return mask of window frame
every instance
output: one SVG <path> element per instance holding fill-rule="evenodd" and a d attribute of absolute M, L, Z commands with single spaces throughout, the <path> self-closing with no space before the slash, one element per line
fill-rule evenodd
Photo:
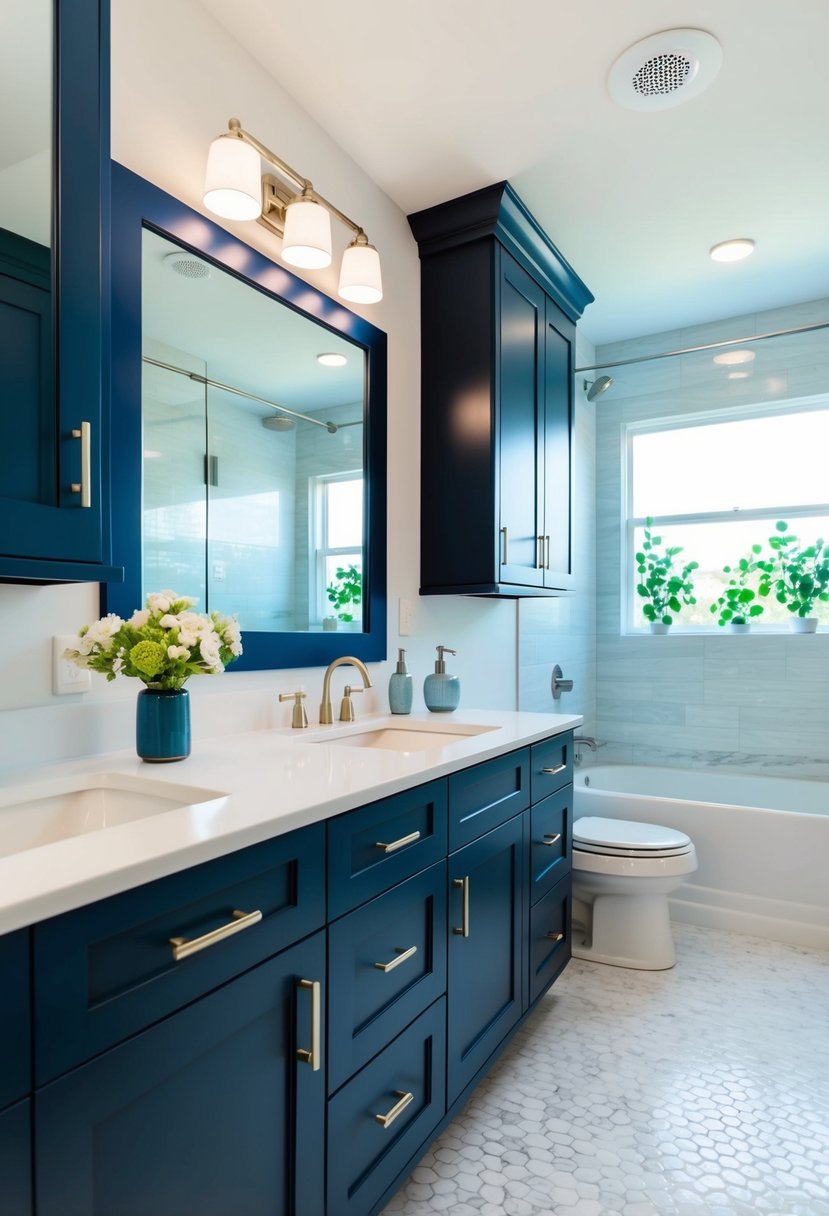
<path fill-rule="evenodd" d="M 363 469 L 356 469 L 316 475 L 309 480 L 310 500 L 309 508 L 312 522 L 309 534 L 313 539 L 309 546 L 309 606 L 313 606 L 313 614 L 309 610 L 309 623 L 321 627 L 323 619 L 332 614 L 327 608 L 325 562 L 328 557 L 348 557 L 353 554 L 358 557 L 361 573 L 364 567 L 365 533 L 365 503 L 366 487 Z M 331 483 L 353 481 L 362 483 L 363 507 L 361 518 L 362 528 L 362 541 L 359 547 L 349 546 L 326 546 L 329 510 L 326 489 Z M 361 605 L 359 615 L 355 615 L 354 627 L 359 625 L 359 632 L 363 631 L 363 610 Z"/>
<path fill-rule="evenodd" d="M 644 527 L 646 516 L 633 516 L 633 441 L 637 435 L 774 416 L 829 411 L 829 393 L 780 401 L 756 403 L 664 417 L 633 420 L 621 425 L 621 485 L 620 572 L 620 629 L 622 636 L 643 636 L 648 634 L 647 622 L 636 624 L 638 599 L 635 592 L 636 574 L 634 536 L 636 529 Z M 703 523 L 729 522 L 738 517 L 742 520 L 766 520 L 771 514 L 777 519 L 791 520 L 829 516 L 829 501 L 813 506 L 774 504 L 759 508 L 658 515 L 651 516 L 654 528 Z M 668 634 L 680 632 L 684 636 L 700 636 L 723 633 L 718 626 L 683 625 L 680 618 L 672 627 Z M 753 624 L 752 633 L 782 634 L 788 632 L 786 624 Z"/>

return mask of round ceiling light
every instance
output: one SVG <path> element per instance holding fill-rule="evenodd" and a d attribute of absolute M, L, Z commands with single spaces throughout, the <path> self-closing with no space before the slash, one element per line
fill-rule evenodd
<path fill-rule="evenodd" d="M 723 366 L 732 366 L 753 362 L 756 357 L 755 352 L 745 349 L 737 349 L 724 352 L 714 356 L 713 361 L 715 364 Z"/>
<path fill-rule="evenodd" d="M 741 260 L 751 255 L 755 248 L 755 242 L 749 238 L 735 238 L 715 244 L 708 252 L 712 260 L 720 262 L 732 262 Z"/>
<path fill-rule="evenodd" d="M 341 353 L 322 353 L 317 355 L 317 360 L 321 365 L 329 367 L 339 367 L 344 366 L 347 362 L 347 357 Z"/>
<path fill-rule="evenodd" d="M 716 77 L 722 62 L 722 48 L 715 37 L 705 31 L 693 29 L 674 29 L 651 35 L 629 47 L 613 64 L 608 75 L 608 88 L 612 99 L 625 108 L 640 111 L 664 110 L 681 104 L 704 91 Z"/>

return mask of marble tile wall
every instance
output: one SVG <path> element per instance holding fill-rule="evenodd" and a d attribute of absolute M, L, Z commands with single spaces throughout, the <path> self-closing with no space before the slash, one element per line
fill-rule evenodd
<path fill-rule="evenodd" d="M 519 632 L 519 707 L 524 710 L 583 713 L 585 719 L 584 730 L 591 734 L 595 720 L 596 654 L 595 635 L 596 605 L 595 571 L 596 541 L 595 493 L 596 402 L 588 403 L 583 388 L 584 374 L 576 377 L 575 438 L 573 480 L 573 528 L 575 592 L 567 597 L 520 600 L 518 608 Z M 565 677 L 574 679 L 574 689 L 555 702 L 551 695 L 551 674 L 555 663 L 561 667 Z M 579 334 L 576 346 L 576 367 L 595 362 L 593 346 Z"/>
<path fill-rule="evenodd" d="M 829 779 L 829 630 L 812 636 L 756 634 L 746 638 L 718 633 L 659 637 L 621 635 L 620 592 L 622 577 L 622 427 L 625 422 L 654 417 L 674 417 L 743 404 L 829 394 L 829 329 L 754 343 L 755 360 L 738 368 L 750 372 L 745 378 L 728 379 L 731 368 L 713 364 L 713 351 L 608 370 L 616 383 L 596 404 L 597 640 L 596 734 L 602 743 L 598 761 L 658 764 L 725 764 Z M 829 320 L 829 298 L 813 302 L 600 347 L 596 362 L 797 327 Z"/>

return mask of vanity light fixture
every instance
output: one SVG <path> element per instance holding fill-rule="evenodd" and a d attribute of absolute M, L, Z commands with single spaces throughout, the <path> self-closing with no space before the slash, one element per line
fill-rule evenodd
<path fill-rule="evenodd" d="M 214 139 L 209 148 L 203 200 L 206 207 L 219 216 L 230 219 L 254 219 L 282 239 L 282 260 L 300 268 L 320 269 L 330 265 L 332 259 L 331 220 L 332 215 L 354 234 L 342 257 L 338 294 L 349 301 L 367 304 L 379 302 L 383 295 L 379 255 L 361 227 L 314 190 L 311 183 L 243 128 L 238 119 L 230 118 L 227 132 Z M 267 174 L 261 175 L 261 159 L 280 175 Z"/>
<path fill-rule="evenodd" d="M 347 357 L 341 353 L 322 353 L 317 355 L 317 360 L 321 365 L 329 367 L 340 367 L 346 365 L 347 361 Z"/>
<path fill-rule="evenodd" d="M 749 238 L 735 238 L 715 244 L 708 252 L 712 260 L 720 262 L 732 262 L 741 260 L 749 256 L 754 252 L 755 246 L 754 240 Z"/>

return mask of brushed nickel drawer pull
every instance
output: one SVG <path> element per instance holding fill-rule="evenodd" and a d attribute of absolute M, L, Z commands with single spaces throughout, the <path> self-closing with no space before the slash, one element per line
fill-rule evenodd
<path fill-rule="evenodd" d="M 469 876 L 465 876 L 463 879 L 453 879 L 453 887 L 461 889 L 463 893 L 462 910 L 462 924 L 460 928 L 453 927 L 453 934 L 467 938 L 469 937 Z"/>
<path fill-rule="evenodd" d="M 418 830 L 410 834 L 390 843 L 376 842 L 375 847 L 381 849 L 387 854 L 397 850 L 420 839 L 421 834 Z"/>
<path fill-rule="evenodd" d="M 232 914 L 233 919 L 226 924 L 197 938 L 189 940 L 182 937 L 175 937 L 168 939 L 173 949 L 172 953 L 175 961 L 179 961 L 205 949 L 243 930 L 248 928 L 262 920 L 262 912 L 258 910 L 246 913 L 235 909 Z"/>
<path fill-rule="evenodd" d="M 82 508 L 90 508 L 92 504 L 91 495 L 91 424 L 87 421 L 82 421 L 80 428 L 73 429 L 71 433 L 72 438 L 80 440 L 81 446 L 81 479 L 79 483 L 71 483 L 72 492 L 80 495 L 80 504 Z"/>
<path fill-rule="evenodd" d="M 545 538 L 546 552 L 546 559 L 545 566 L 546 570 L 550 571 L 550 536 L 546 534 Z"/>
<path fill-rule="evenodd" d="M 500 528 L 500 532 L 503 538 L 503 544 L 502 565 L 508 565 L 508 530 L 506 526 Z"/>
<path fill-rule="evenodd" d="M 319 1071 L 321 1060 L 321 981 L 313 981 L 305 979 L 301 979 L 296 982 L 297 989 L 311 990 L 311 1045 L 310 1049 L 297 1048 L 296 1053 L 297 1059 L 311 1066 L 313 1071 Z"/>
<path fill-rule="evenodd" d="M 413 1093 L 404 1091 L 393 1091 L 395 1096 L 400 1100 L 385 1114 L 375 1114 L 374 1118 L 384 1129 L 390 1126 L 414 1099 Z"/>
<path fill-rule="evenodd" d="M 417 946 L 416 945 L 406 949 L 397 951 L 397 957 L 387 963 L 374 963 L 374 968 L 386 973 L 390 972 L 406 961 L 417 953 Z"/>
<path fill-rule="evenodd" d="M 562 932 L 550 932 L 545 935 L 545 939 L 550 940 L 554 942 L 559 942 L 564 940 L 565 934 Z"/>
<path fill-rule="evenodd" d="M 561 833 L 557 833 L 555 834 L 545 834 L 541 843 L 546 846 L 554 846 L 561 838 Z"/>
<path fill-rule="evenodd" d="M 542 767 L 540 771 L 542 775 L 557 775 L 566 770 L 567 766 L 566 763 L 562 763 L 553 767 Z"/>

